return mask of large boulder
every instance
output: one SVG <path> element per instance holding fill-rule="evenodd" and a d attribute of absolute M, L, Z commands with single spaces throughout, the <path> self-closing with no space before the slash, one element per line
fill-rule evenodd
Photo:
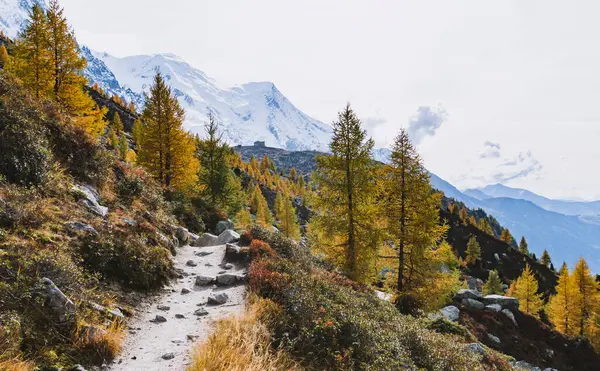
<path fill-rule="evenodd" d="M 492 304 L 485 306 L 485 310 L 489 312 L 499 312 L 503 309 L 502 308 L 499 304 Z"/>
<path fill-rule="evenodd" d="M 464 298 L 466 299 L 462 299 L 461 304 L 466 308 L 473 310 L 483 310 L 485 305 L 481 302 L 474 299 L 468 298 Z"/>
<path fill-rule="evenodd" d="M 244 257 L 242 253 L 241 252 L 241 247 L 235 244 L 227 243 L 226 246 L 225 256 L 226 260 L 231 261 L 235 261 L 242 260 Z"/>
<path fill-rule="evenodd" d="M 488 295 L 483 298 L 484 305 L 498 304 L 504 309 L 514 310 L 518 310 L 519 306 L 518 298 L 514 298 L 500 295 Z"/>
<path fill-rule="evenodd" d="M 97 215 L 103 217 L 108 213 L 108 208 L 99 204 L 99 195 L 97 191 L 92 187 L 88 185 L 73 185 L 72 190 L 81 196 L 80 202 L 82 202 L 88 209 L 88 210 Z"/>
<path fill-rule="evenodd" d="M 508 317 L 515 326 L 518 327 L 518 325 L 515 318 L 513 313 L 509 310 L 507 309 L 503 309 L 501 312 L 507 317 Z"/>
<path fill-rule="evenodd" d="M 234 224 L 231 220 L 228 220 L 224 221 L 219 221 L 216 226 L 215 228 L 215 232 L 218 236 L 219 235 L 226 230 L 232 230 L 235 228 Z"/>
<path fill-rule="evenodd" d="M 216 245 L 223 245 L 239 241 L 240 237 L 238 233 L 233 230 L 228 229 L 221 233 L 218 237 L 216 241 Z"/>
<path fill-rule="evenodd" d="M 201 247 L 214 246 L 218 245 L 217 241 L 218 237 L 212 234 L 208 233 L 204 233 L 191 244 L 194 247 Z"/>
<path fill-rule="evenodd" d="M 203 275 L 197 275 L 196 278 L 195 284 L 199 286 L 204 286 L 209 285 L 216 281 L 216 277 L 215 276 Z"/>
<path fill-rule="evenodd" d="M 462 289 L 458 291 L 459 292 L 455 295 L 455 299 L 459 301 L 460 301 L 464 299 L 483 300 L 483 296 L 479 291 L 470 289 Z"/>
<path fill-rule="evenodd" d="M 218 305 L 225 304 L 229 298 L 227 294 L 223 292 L 218 292 L 220 293 L 212 293 L 208 298 L 208 304 L 214 305 Z"/>
<path fill-rule="evenodd" d="M 239 282 L 243 282 L 244 281 L 246 277 L 243 275 L 236 274 L 230 273 L 223 273 L 225 274 L 220 274 L 216 276 L 216 281 L 218 285 L 225 286 L 230 286 L 235 284 Z"/>
<path fill-rule="evenodd" d="M 443 317 L 450 321 L 457 322 L 459 318 L 460 314 L 460 310 L 455 306 L 454 305 L 450 305 L 440 309 L 440 312 Z"/>
<path fill-rule="evenodd" d="M 58 318 L 59 321 L 64 323 L 73 319 L 76 311 L 76 306 L 49 278 L 44 277 L 40 281 L 40 286 L 35 292 L 45 298 L 44 305 L 52 310 Z"/>
<path fill-rule="evenodd" d="M 181 227 L 177 227 L 175 230 L 175 236 L 179 242 L 179 246 L 183 246 L 187 244 L 189 240 L 189 231 L 185 228 Z"/>

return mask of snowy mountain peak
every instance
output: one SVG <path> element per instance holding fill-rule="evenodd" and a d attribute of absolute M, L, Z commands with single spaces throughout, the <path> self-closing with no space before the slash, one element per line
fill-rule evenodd
<path fill-rule="evenodd" d="M 0 0 L 0 30 L 4 32 L 9 38 L 16 38 L 16 37 L 28 20 L 28 16 L 31 9 L 36 4 L 45 9 L 47 8 L 47 0 Z"/>

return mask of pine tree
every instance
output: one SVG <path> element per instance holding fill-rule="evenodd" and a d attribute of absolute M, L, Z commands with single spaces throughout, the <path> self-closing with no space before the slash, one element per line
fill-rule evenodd
<path fill-rule="evenodd" d="M 296 182 L 297 180 L 298 175 L 296 169 L 291 167 L 289 177 L 293 182 Z"/>
<path fill-rule="evenodd" d="M 485 218 L 481 218 L 478 222 L 478 223 L 477 227 L 484 232 L 492 236 L 494 235 L 493 232 L 493 231 L 489 223 Z"/>
<path fill-rule="evenodd" d="M 504 294 L 502 283 L 496 270 L 489 271 L 488 279 L 483 288 L 484 295 L 499 294 Z"/>
<path fill-rule="evenodd" d="M 528 245 L 526 241 L 524 236 L 523 235 L 519 245 L 519 251 L 524 254 L 528 255 L 529 254 Z"/>
<path fill-rule="evenodd" d="M 257 223 L 267 226 L 274 224 L 274 219 L 272 214 L 270 210 L 258 183 L 252 188 L 250 195 L 249 204 L 252 212 L 256 215 L 256 219 Z"/>
<path fill-rule="evenodd" d="M 120 158 L 123 160 L 126 160 L 127 154 L 129 150 L 129 147 L 128 142 L 126 137 L 123 133 L 119 138 L 119 142 L 118 146 Z"/>
<path fill-rule="evenodd" d="M 29 14 L 29 19 L 27 24 L 23 30 L 19 35 L 14 50 L 14 57 L 9 64 L 9 68 L 37 98 L 50 97 L 53 83 L 51 54 L 49 40 L 50 38 L 48 20 L 42 9 L 36 4 L 32 8 Z"/>
<path fill-rule="evenodd" d="M 540 261 L 544 266 L 549 267 L 551 263 L 551 259 L 549 254 L 545 248 L 540 259 Z"/>
<path fill-rule="evenodd" d="M 575 325 L 575 333 L 582 336 L 589 336 L 593 330 L 592 328 L 595 311 L 599 303 L 598 284 L 594 279 L 585 260 L 581 257 L 573 270 L 572 277 L 577 293 L 574 309 Z"/>
<path fill-rule="evenodd" d="M 238 212 L 234 218 L 235 222 L 236 229 L 245 229 L 253 223 L 252 216 L 250 212 L 247 208 L 243 208 L 238 211 Z"/>
<path fill-rule="evenodd" d="M 477 226 L 477 222 L 474 216 L 471 216 L 469 219 L 469 223 L 472 225 Z"/>
<path fill-rule="evenodd" d="M 142 137 L 142 130 L 143 132 L 142 124 L 143 126 L 141 119 L 138 118 L 134 123 L 132 130 L 132 135 L 134 143 L 135 141 L 136 148 L 141 145 Z"/>
<path fill-rule="evenodd" d="M 117 111 L 115 111 L 111 124 L 111 126 L 114 130 L 117 135 L 119 136 L 123 134 L 124 127 L 122 122 L 120 116 Z"/>
<path fill-rule="evenodd" d="M 548 316 L 550 320 L 554 325 L 558 331 L 568 336 L 573 336 L 577 335 L 576 330 L 576 326 L 574 314 L 576 303 L 579 301 L 578 296 L 579 294 L 573 277 L 569 275 L 569 271 L 565 263 L 563 265 L 559 273 L 559 277 L 556 289 L 556 295 L 550 298 L 548 305 Z"/>
<path fill-rule="evenodd" d="M 196 154 L 201 165 L 198 178 L 201 189 L 201 194 L 212 206 L 224 209 L 228 209 L 234 205 L 239 205 L 236 201 L 239 197 L 239 193 L 234 190 L 234 184 L 232 172 L 229 166 L 228 156 L 230 152 L 230 147 L 223 141 L 222 136 L 219 132 L 219 126 L 213 114 L 209 112 L 208 117 L 208 122 L 205 129 L 207 136 L 204 140 L 198 141 Z M 239 210 L 235 208 L 228 210 L 233 214 Z"/>
<path fill-rule="evenodd" d="M 269 158 L 267 154 L 265 154 L 262 159 L 260 163 L 260 169 L 262 173 L 265 173 L 266 172 L 274 167 L 273 164 Z"/>
<path fill-rule="evenodd" d="M 314 229 L 321 238 L 319 245 L 334 262 L 341 265 L 351 278 L 361 281 L 366 279 L 368 274 L 372 274 L 378 247 L 373 226 L 374 214 L 376 210 L 374 202 L 374 164 L 370 156 L 374 143 L 372 139 L 367 139 L 366 131 L 362 129 L 360 120 L 348 104 L 338 115 L 338 119 L 333 124 L 333 136 L 330 144 L 331 156 L 316 156 L 317 168 L 315 172 L 314 182 L 319 190 L 314 201 L 316 215 L 313 219 Z"/>
<path fill-rule="evenodd" d="M 109 128 L 108 138 L 109 142 L 109 146 L 110 145 L 112 149 L 117 149 L 119 144 L 119 141 L 117 136 L 115 132 L 112 128 Z"/>
<path fill-rule="evenodd" d="M 3 42 L 0 46 L 0 69 L 4 69 L 8 63 L 9 57 L 7 50 L 4 43 Z"/>
<path fill-rule="evenodd" d="M 501 233 L 500 239 L 510 245 L 512 241 L 513 238 L 508 229 L 504 228 Z"/>
<path fill-rule="evenodd" d="M 519 310 L 524 313 L 537 317 L 539 316 L 539 312 L 542 308 L 543 302 L 541 296 L 538 292 L 538 282 L 535 277 L 528 264 L 527 263 L 525 269 L 520 277 L 516 280 L 511 295 L 519 300 Z"/>
<path fill-rule="evenodd" d="M 291 238 L 296 239 L 300 237 L 300 234 L 296 210 L 293 206 L 292 202 L 287 193 L 277 192 L 276 203 L 275 210 L 276 216 L 279 221 L 279 229 L 286 238 Z"/>
<path fill-rule="evenodd" d="M 173 186 L 182 189 L 197 183 L 198 161 L 194 155 L 195 149 L 195 139 L 183 129 L 184 112 L 172 91 L 167 85 L 161 73 L 157 71 L 150 89 L 143 114 L 145 124 L 142 133 L 142 144 L 138 152 L 138 163 L 142 165 L 164 186 L 168 187 Z"/>
<path fill-rule="evenodd" d="M 476 262 L 477 261 L 481 259 L 481 248 L 475 236 L 471 236 L 467 244 L 466 251 L 466 263 L 469 264 L 475 264 Z"/>
<path fill-rule="evenodd" d="M 466 207 L 463 206 L 460 211 L 459 214 L 459 216 L 461 220 L 464 224 L 466 224 L 468 220 L 468 215 Z"/>
<path fill-rule="evenodd" d="M 299 187 L 302 189 L 305 187 L 305 181 L 304 176 L 300 176 L 298 182 Z"/>

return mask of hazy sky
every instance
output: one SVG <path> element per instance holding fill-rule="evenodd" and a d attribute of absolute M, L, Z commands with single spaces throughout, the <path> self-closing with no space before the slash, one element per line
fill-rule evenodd
<path fill-rule="evenodd" d="M 600 177 L 596 165 L 600 155 L 600 72 L 600 3 L 593 1 L 451 1 L 251 0 L 192 1 L 176 0 L 105 0 L 101 1 L 61 0 L 80 41 L 93 49 L 120 56 L 166 52 L 174 53 L 218 80 L 230 84 L 270 80 L 302 111 L 325 122 L 331 122 L 340 108 L 349 100 L 368 127 L 378 146 L 388 146 L 400 127 L 409 127 L 429 169 L 460 188 L 479 186 L 499 182 L 528 189 L 550 197 L 600 199 Z"/>

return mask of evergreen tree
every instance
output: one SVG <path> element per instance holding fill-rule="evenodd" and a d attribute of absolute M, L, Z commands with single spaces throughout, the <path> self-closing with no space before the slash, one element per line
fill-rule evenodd
<path fill-rule="evenodd" d="M 477 226 L 477 222 L 474 216 L 471 216 L 469 219 L 469 223 L 472 225 Z"/>
<path fill-rule="evenodd" d="M 168 187 L 172 186 L 183 188 L 197 182 L 198 161 L 194 155 L 195 149 L 195 139 L 183 129 L 184 112 L 171 89 L 166 83 L 161 73 L 157 71 L 150 89 L 143 114 L 145 124 L 142 133 L 142 144 L 138 152 L 138 163 L 142 165 L 164 186 Z"/>
<path fill-rule="evenodd" d="M 362 129 L 360 120 L 348 104 L 338 115 L 338 119 L 333 124 L 333 136 L 330 144 L 331 156 L 316 156 L 317 168 L 315 172 L 314 181 L 319 190 L 314 201 L 316 214 L 313 220 L 314 228 L 322 238 L 319 244 L 333 261 L 341 265 L 351 278 L 361 281 L 366 279 L 367 275 L 372 274 L 378 247 L 375 241 L 373 223 L 375 211 L 374 200 L 375 189 L 374 184 L 374 165 L 370 156 L 374 143 L 372 139 L 367 139 L 366 131 Z"/>
<path fill-rule="evenodd" d="M 549 254 L 546 249 L 544 249 L 540 261 L 544 266 L 549 267 L 551 263 L 551 259 Z"/>
<path fill-rule="evenodd" d="M 124 127 L 122 122 L 120 116 L 117 111 L 115 111 L 111 124 L 111 126 L 114 130 L 117 135 L 119 136 L 123 134 Z"/>
<path fill-rule="evenodd" d="M 253 223 L 252 216 L 250 212 L 247 208 L 243 208 L 238 211 L 238 212 L 234 218 L 235 222 L 236 229 L 245 229 Z"/>
<path fill-rule="evenodd" d="M 134 123 L 132 130 L 132 135 L 134 143 L 135 141 L 136 148 L 141 145 L 142 135 L 142 130 L 143 132 L 142 124 L 143 126 L 141 119 L 138 118 Z"/>
<path fill-rule="evenodd" d="M 481 218 L 478 222 L 478 223 L 477 227 L 484 232 L 492 236 L 494 235 L 493 231 L 489 223 L 486 218 Z"/>
<path fill-rule="evenodd" d="M 481 248 L 475 236 L 471 236 L 467 244 L 466 253 L 466 263 L 469 264 L 475 264 L 477 260 L 481 260 Z"/>
<path fill-rule="evenodd" d="M 537 317 L 539 316 L 538 312 L 542 309 L 543 302 L 541 296 L 538 292 L 538 282 L 535 277 L 528 264 L 527 264 L 521 276 L 516 281 L 510 294 L 519 300 L 519 310 L 524 313 Z"/>
<path fill-rule="evenodd" d="M 287 238 L 299 239 L 300 234 L 296 210 L 293 206 L 292 202 L 287 193 L 278 192 L 276 198 L 276 204 L 275 208 L 276 216 L 279 221 L 279 228 L 284 236 Z"/>
<path fill-rule="evenodd" d="M 575 333 L 579 335 L 589 337 L 593 331 L 593 321 L 596 309 L 599 303 L 598 284 L 594 279 L 585 260 L 581 257 L 573 270 L 572 277 L 577 293 L 575 304 L 573 310 L 575 321 Z"/>
<path fill-rule="evenodd" d="M 9 57 L 7 50 L 3 42 L 0 46 L 0 69 L 4 69 L 8 63 Z"/>
<path fill-rule="evenodd" d="M 305 186 L 305 181 L 304 176 L 300 176 L 298 180 L 298 184 L 301 189 L 303 189 Z"/>
<path fill-rule="evenodd" d="M 510 245 L 512 241 L 513 238 L 508 229 L 504 228 L 502 231 L 500 238 L 503 241 Z"/>
<path fill-rule="evenodd" d="M 291 167 L 289 176 L 292 181 L 295 182 L 297 181 L 297 176 L 298 178 L 297 172 L 295 168 L 292 168 Z"/>
<path fill-rule="evenodd" d="M 569 275 L 569 271 L 565 263 L 563 265 L 560 271 L 558 282 L 556 288 L 556 295 L 550 298 L 548 305 L 548 316 L 550 320 L 554 325 L 558 331 L 568 336 L 573 336 L 577 335 L 576 330 L 575 317 L 574 319 L 575 306 L 578 301 L 578 296 L 579 294 L 573 278 Z"/>
<path fill-rule="evenodd" d="M 484 295 L 498 294 L 500 295 L 504 294 L 502 283 L 496 270 L 489 271 L 488 279 L 483 288 Z"/>
<path fill-rule="evenodd" d="M 127 154 L 129 150 L 129 147 L 127 139 L 124 134 L 122 134 L 119 139 L 119 145 L 118 143 L 120 159 L 125 160 L 126 160 Z"/>
<path fill-rule="evenodd" d="M 132 164 L 136 163 L 137 157 L 136 152 L 130 149 L 129 151 L 128 149 L 125 159 L 125 161 Z"/>
<path fill-rule="evenodd" d="M 460 211 L 459 214 L 459 216 L 461 220 L 464 224 L 466 224 L 468 220 L 468 215 L 466 207 L 463 206 Z"/>
<path fill-rule="evenodd" d="M 528 255 L 529 254 L 528 245 L 526 241 L 524 236 L 523 235 L 519 245 L 519 251 L 523 253 L 524 254 Z"/>
<path fill-rule="evenodd" d="M 212 206 L 228 210 L 233 214 L 237 212 L 238 208 L 230 209 L 231 206 L 238 205 L 239 192 L 234 189 L 234 184 L 233 175 L 229 165 L 228 156 L 231 151 L 229 146 L 223 141 L 222 136 L 219 132 L 219 126 L 213 114 L 209 112 L 208 117 L 208 122 L 205 128 L 207 136 L 205 139 L 198 141 L 197 150 L 197 156 L 201 165 L 198 178 L 201 189 L 201 194 Z"/>
<path fill-rule="evenodd" d="M 112 128 L 109 128 L 108 138 L 109 142 L 109 146 L 110 145 L 112 149 L 117 149 L 119 142 L 118 138 L 115 132 Z"/>
<path fill-rule="evenodd" d="M 265 154 L 262 159 L 260 163 L 260 170 L 262 173 L 266 173 L 267 171 L 271 169 L 272 170 L 274 169 L 274 165 L 272 161 L 270 159 L 267 154 Z"/>
<path fill-rule="evenodd" d="M 269 226 L 274 223 L 274 219 L 272 214 L 269 208 L 266 200 L 257 182 L 252 189 L 250 194 L 249 205 L 250 203 L 251 212 L 256 215 L 256 222 L 265 226 Z"/>
<path fill-rule="evenodd" d="M 430 275 L 428 271 L 429 265 L 427 261 L 428 251 L 436 247 L 446 231 L 446 226 L 440 226 L 439 217 L 440 194 L 432 192 L 429 174 L 423 165 L 422 160 L 410 140 L 407 131 L 402 129 L 393 144 L 390 165 L 390 175 L 382 177 L 388 180 L 384 187 L 385 210 L 388 222 L 387 234 L 398 248 L 398 274 L 396 286 L 399 293 L 410 292 L 423 285 L 428 281 Z M 453 209 L 458 209 L 456 204 Z"/>

